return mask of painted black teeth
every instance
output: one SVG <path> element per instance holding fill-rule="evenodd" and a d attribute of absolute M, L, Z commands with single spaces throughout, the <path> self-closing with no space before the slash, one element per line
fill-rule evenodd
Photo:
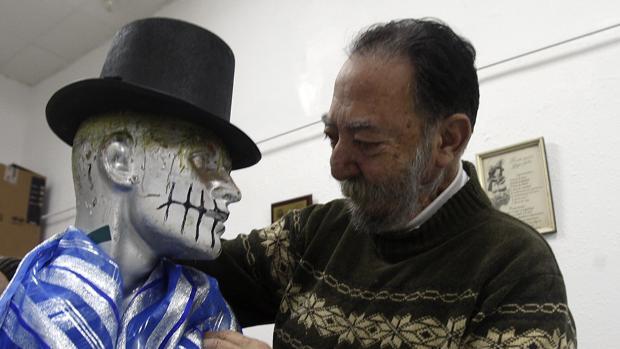
<path fill-rule="evenodd" d="M 191 194 L 193 185 L 190 185 L 187 194 L 185 202 L 176 201 L 172 199 L 175 183 L 173 182 L 171 186 L 167 202 L 164 203 L 157 207 L 158 210 L 166 207 L 164 218 L 164 221 L 167 221 L 170 205 L 177 204 L 183 206 L 185 209 L 181 229 L 181 234 L 183 234 L 187 216 L 190 209 L 198 211 L 198 219 L 196 224 L 195 239 L 197 241 L 200 234 L 200 224 L 204 215 L 207 214 L 212 217 L 213 217 L 214 221 L 211 231 L 211 237 L 212 239 L 211 248 L 213 248 L 215 243 L 215 228 L 219 222 L 225 221 L 228 217 L 228 213 L 218 208 L 217 203 L 213 199 L 214 209 L 212 210 L 206 209 L 204 205 L 204 190 L 201 190 L 200 206 L 194 206 L 190 201 Z"/>

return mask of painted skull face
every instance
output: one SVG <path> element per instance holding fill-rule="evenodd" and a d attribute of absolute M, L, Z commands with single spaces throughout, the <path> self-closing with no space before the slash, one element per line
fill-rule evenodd
<path fill-rule="evenodd" d="M 145 128 L 140 125 L 134 134 L 135 150 L 133 157 L 137 175 L 128 203 L 127 211 L 133 227 L 147 244 L 160 255 L 176 258 L 191 259 L 213 259 L 219 255 L 221 248 L 220 238 L 224 231 L 224 223 L 229 216 L 228 205 L 241 199 L 241 194 L 230 176 L 231 164 L 230 158 L 222 142 L 213 134 L 197 126 L 177 121 L 173 122 L 158 120 L 150 123 L 149 127 Z"/>

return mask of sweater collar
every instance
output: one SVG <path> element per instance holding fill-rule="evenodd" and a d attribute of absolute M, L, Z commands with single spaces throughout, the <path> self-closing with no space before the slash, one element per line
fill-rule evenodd
<path fill-rule="evenodd" d="M 412 220 L 407 226 L 407 229 L 411 228 L 416 229 L 428 220 L 454 195 L 466 184 L 470 177 L 465 172 L 462 166 L 458 168 L 457 174 L 448 187 L 443 191 L 426 207 L 417 215 Z"/>
<path fill-rule="evenodd" d="M 412 229 L 376 234 L 372 234 L 379 255 L 389 261 L 399 261 L 428 249 L 471 226 L 478 219 L 477 215 L 492 207 L 489 200 L 478 182 L 475 167 L 470 163 L 463 160 L 463 169 L 470 179 L 463 187 L 440 207 L 432 216 L 416 229 Z"/>

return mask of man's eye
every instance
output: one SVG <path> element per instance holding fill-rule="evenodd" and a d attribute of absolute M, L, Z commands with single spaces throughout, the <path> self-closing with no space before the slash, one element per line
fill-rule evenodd
<path fill-rule="evenodd" d="M 324 139 L 329 139 L 330 145 L 333 149 L 334 148 L 338 141 L 338 138 L 330 134 L 326 133 L 324 135 Z"/>
<path fill-rule="evenodd" d="M 355 144 L 362 150 L 364 151 L 373 150 L 377 148 L 381 143 L 382 142 L 371 142 L 358 140 L 354 140 Z"/>

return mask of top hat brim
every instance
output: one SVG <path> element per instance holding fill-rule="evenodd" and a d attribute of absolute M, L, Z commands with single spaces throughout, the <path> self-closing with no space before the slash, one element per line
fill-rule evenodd
<path fill-rule="evenodd" d="M 231 157 L 233 170 L 252 166 L 260 160 L 261 154 L 257 146 L 245 133 L 235 126 L 190 103 L 181 100 L 162 92 L 113 78 L 96 78 L 79 81 L 66 86 L 57 91 L 51 98 L 46 107 L 47 122 L 54 133 L 66 143 L 72 146 L 74 137 L 81 123 L 92 116 L 110 112 L 129 111 L 150 113 L 178 117 L 206 128 L 214 132 L 224 143 Z"/>

